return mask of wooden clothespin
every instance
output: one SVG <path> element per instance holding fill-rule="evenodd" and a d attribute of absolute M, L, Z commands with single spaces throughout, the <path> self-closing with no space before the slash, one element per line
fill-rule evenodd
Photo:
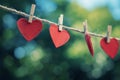
<path fill-rule="evenodd" d="M 34 4 L 32 4 L 30 14 L 28 22 L 31 23 L 32 23 L 32 21 L 35 10 L 36 5 Z"/>
<path fill-rule="evenodd" d="M 112 27 L 111 25 L 108 25 L 107 36 L 107 43 L 110 43 L 110 38 Z"/>
<path fill-rule="evenodd" d="M 58 20 L 59 27 L 59 31 L 62 31 L 63 27 L 63 16 L 65 15 L 61 14 Z"/>
<path fill-rule="evenodd" d="M 83 22 L 84 31 L 85 35 L 88 31 L 87 27 L 88 29 L 87 20 L 84 21 L 86 22 Z"/>

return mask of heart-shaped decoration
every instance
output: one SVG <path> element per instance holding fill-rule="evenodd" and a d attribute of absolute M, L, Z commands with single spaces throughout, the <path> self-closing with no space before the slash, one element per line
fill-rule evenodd
<path fill-rule="evenodd" d="M 107 43 L 107 42 L 106 38 L 102 38 L 104 39 L 101 39 L 100 44 L 105 53 L 111 57 L 112 59 L 115 58 L 116 54 L 117 55 L 119 48 L 119 41 L 118 40 L 114 38 L 110 39 L 110 43 Z"/>
<path fill-rule="evenodd" d="M 92 56 L 94 55 L 94 52 L 92 44 L 91 37 L 89 34 L 85 34 L 85 39 L 88 46 L 88 48 Z"/>
<path fill-rule="evenodd" d="M 57 48 L 63 45 L 68 42 L 68 41 L 70 38 L 70 37 L 69 33 L 65 30 L 59 31 L 59 29 L 57 25 L 53 24 L 51 24 L 50 29 L 49 29 L 52 40 L 56 48 Z"/>
<path fill-rule="evenodd" d="M 27 19 L 23 18 L 19 19 L 17 22 L 18 28 L 21 33 L 23 36 L 27 41 L 31 41 L 33 39 L 41 32 L 42 28 L 42 22 L 39 20 L 33 20 L 32 23 L 29 23 Z"/>

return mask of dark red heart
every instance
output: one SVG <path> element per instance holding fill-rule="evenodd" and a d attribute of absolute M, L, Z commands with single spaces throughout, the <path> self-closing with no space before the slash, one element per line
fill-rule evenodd
<path fill-rule="evenodd" d="M 59 31 L 59 29 L 57 25 L 51 24 L 50 29 L 49 29 L 52 40 L 56 48 L 57 48 L 63 45 L 68 42 L 68 41 L 70 38 L 70 37 L 69 33 L 65 30 Z"/>
<path fill-rule="evenodd" d="M 91 37 L 89 34 L 85 34 L 85 39 L 88 46 L 88 48 L 92 56 L 94 55 L 94 52 L 92 44 Z"/>
<path fill-rule="evenodd" d="M 33 39 L 41 32 L 42 28 L 42 22 L 39 20 L 33 20 L 32 23 L 29 23 L 28 20 L 24 19 L 26 18 L 22 18 L 17 21 L 18 28 L 21 33 L 23 36 L 27 41 L 31 41 Z"/>
<path fill-rule="evenodd" d="M 115 58 L 116 54 L 117 55 L 119 48 L 119 41 L 114 38 L 110 39 L 110 43 L 107 43 L 107 42 L 106 38 L 103 38 L 100 42 L 100 44 L 105 53 L 111 57 L 112 59 Z"/>

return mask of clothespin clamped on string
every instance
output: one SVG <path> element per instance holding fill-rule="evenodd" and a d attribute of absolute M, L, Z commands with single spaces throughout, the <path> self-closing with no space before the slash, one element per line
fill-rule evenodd
<path fill-rule="evenodd" d="M 107 43 L 110 43 L 110 38 L 112 27 L 111 25 L 108 25 L 107 36 Z"/>
<path fill-rule="evenodd" d="M 84 33 L 86 34 L 88 32 L 88 28 L 87 21 L 86 19 L 84 23 L 83 21 Z"/>
<path fill-rule="evenodd" d="M 32 23 L 32 21 L 35 10 L 36 5 L 34 4 L 32 4 L 30 14 L 28 22 L 31 23 Z"/>
<path fill-rule="evenodd" d="M 65 15 L 61 14 L 58 20 L 59 31 L 62 31 L 63 27 L 63 16 Z"/>

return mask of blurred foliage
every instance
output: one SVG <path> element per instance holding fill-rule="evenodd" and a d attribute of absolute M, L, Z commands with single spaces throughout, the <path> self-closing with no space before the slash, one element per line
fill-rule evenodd
<path fill-rule="evenodd" d="M 50 37 L 49 32 L 49 24 L 43 23 L 44 24 L 44 28 L 40 35 L 30 42 L 28 42 L 24 39 L 20 33 L 17 28 L 16 22 L 19 18 L 23 17 L 16 14 L 9 12 L 0 9 L 0 63 L 0 80 L 119 80 L 120 78 L 120 69 L 120 65 L 119 61 L 120 57 L 119 53 L 114 60 L 111 60 L 103 51 L 99 46 L 100 38 L 97 38 L 93 37 L 92 39 L 95 52 L 95 53 L 94 57 L 91 56 L 89 52 L 85 42 L 84 37 L 81 33 L 77 33 L 73 31 L 69 31 L 71 38 L 67 44 L 57 49 L 54 46 Z M 32 3 L 36 3 L 37 5 L 36 11 L 35 15 L 39 17 L 47 19 L 52 21 L 57 22 L 59 16 L 62 12 L 64 15 L 64 25 L 66 25 L 83 30 L 82 23 L 85 19 L 88 19 L 89 31 L 90 31 L 101 34 L 106 34 L 107 25 L 109 24 L 114 26 L 113 27 L 112 36 L 119 37 L 120 31 L 119 32 L 120 26 L 120 21 L 115 21 L 112 16 L 107 7 L 101 7 L 96 9 L 92 11 L 88 11 L 79 5 L 76 1 L 72 2 L 68 0 L 45 0 L 47 1 L 41 0 L 0 0 L 0 4 L 23 11 L 27 13 L 29 13 L 30 8 Z M 51 6 L 52 8 L 48 7 Z"/>

